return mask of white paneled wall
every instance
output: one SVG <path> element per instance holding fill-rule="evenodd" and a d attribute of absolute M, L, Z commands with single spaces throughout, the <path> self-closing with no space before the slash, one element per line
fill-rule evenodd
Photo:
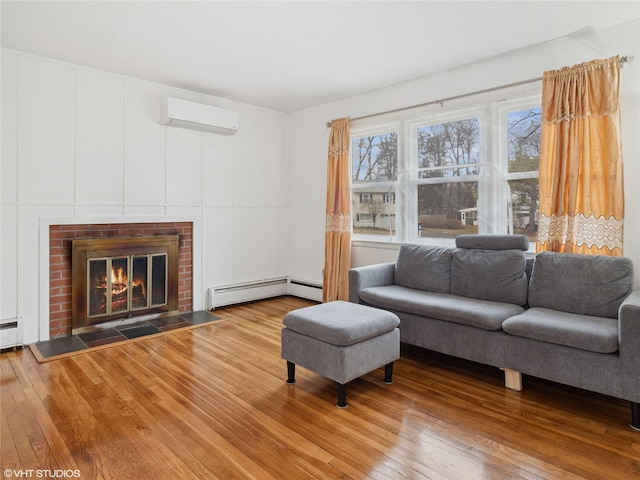
<path fill-rule="evenodd" d="M 227 285 L 239 282 L 238 277 L 235 273 L 234 266 L 236 262 L 236 256 L 234 253 L 234 246 L 235 242 L 234 233 L 234 209 L 231 207 L 206 207 L 203 211 L 205 235 L 209 242 L 206 249 L 207 258 L 205 260 L 206 270 L 209 272 L 211 285 Z M 254 238 L 254 242 L 259 242 L 258 238 Z"/>
<path fill-rule="evenodd" d="M 75 70 L 73 66 L 34 57 L 20 55 L 18 61 L 18 183 L 20 201 L 24 204 L 51 205 L 74 204 L 75 182 Z"/>
<path fill-rule="evenodd" d="M 176 128 L 166 128 L 166 202 L 170 205 L 202 205 L 202 171 L 203 167 L 202 148 L 202 134 L 194 131 Z M 194 173 L 199 175 L 194 177 Z"/>
<path fill-rule="evenodd" d="M 0 178 L 0 198 L 3 205 L 15 205 L 17 201 L 17 174 L 18 170 L 17 137 L 17 120 L 18 110 L 17 106 L 18 100 L 17 96 L 18 84 L 17 54 L 10 52 L 2 52 L 1 58 L 1 71 L 4 72 L 1 79 L 1 94 L 0 103 L 2 115 L 2 135 L 1 150 L 2 168 Z"/>
<path fill-rule="evenodd" d="M 208 308 L 207 290 L 211 287 L 263 280 L 288 275 L 290 178 L 285 151 L 287 116 L 283 113 L 96 70 L 2 49 L 1 266 L 1 321 L 20 321 L 24 331 L 24 344 L 48 339 L 48 245 L 42 245 L 42 234 L 48 224 L 180 220 L 194 221 L 194 309 Z M 159 125 L 160 104 L 165 95 L 236 110 L 240 113 L 240 131 L 232 138 Z"/>
<path fill-rule="evenodd" d="M 164 206 L 166 202 L 166 127 L 162 127 L 158 122 L 160 114 L 160 100 L 169 93 L 167 88 L 158 85 L 127 79 L 125 87 L 124 116 L 124 163 L 125 167 L 124 182 L 124 203 L 128 206 L 149 206 L 148 210 L 141 209 L 136 211 L 153 215 L 158 213 L 157 206 Z"/>
<path fill-rule="evenodd" d="M 76 72 L 76 113 L 75 124 L 76 132 L 75 151 L 76 177 L 76 200 L 79 205 L 104 206 L 121 206 L 123 201 L 124 164 L 123 159 L 124 137 L 123 121 L 124 115 L 124 78 L 90 70 L 78 68 Z"/>
<path fill-rule="evenodd" d="M 18 317 L 18 296 L 17 282 L 18 276 L 18 257 L 17 252 L 19 251 L 18 236 L 18 208 L 14 205 L 3 205 L 0 212 L 2 223 L 2 237 L 0 245 L 0 255 L 2 278 L 2 295 L 0 301 L 0 311 L 1 319 L 14 319 Z"/>
<path fill-rule="evenodd" d="M 234 137 L 229 137 L 208 135 L 203 137 L 202 146 L 202 151 L 203 167 L 202 178 L 203 200 L 205 205 L 212 205 L 230 207 L 234 204 L 234 183 L 229 180 L 234 178 L 235 166 L 234 162 L 227 161 L 230 158 L 234 158 Z"/>
<path fill-rule="evenodd" d="M 289 213 L 286 209 L 278 208 L 265 209 L 262 217 L 263 229 L 260 238 L 260 247 L 262 258 L 263 276 L 266 278 L 276 278 L 290 275 L 288 259 L 289 259 L 290 244 L 289 239 L 291 226 Z M 282 261 L 283 258 L 288 260 L 285 262 Z"/>

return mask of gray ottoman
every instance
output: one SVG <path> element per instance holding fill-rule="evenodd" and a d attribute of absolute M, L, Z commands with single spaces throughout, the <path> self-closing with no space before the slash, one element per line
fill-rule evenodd
<path fill-rule="evenodd" d="M 287 383 L 295 383 L 295 366 L 299 365 L 337 382 L 337 407 L 346 407 L 346 383 L 384 365 L 385 367 L 384 383 L 391 383 L 392 379 L 393 364 L 400 356 L 399 318 L 394 313 L 358 304 L 341 301 L 335 301 L 299 309 L 289 313 L 283 318 L 284 327 L 281 333 L 282 358 L 287 360 L 288 376 Z"/>

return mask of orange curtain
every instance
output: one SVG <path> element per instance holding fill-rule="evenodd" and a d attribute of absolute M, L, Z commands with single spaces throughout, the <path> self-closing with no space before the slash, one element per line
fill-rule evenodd
<path fill-rule="evenodd" d="M 338 300 L 348 300 L 348 273 L 351 261 L 350 240 L 351 234 L 349 158 L 350 134 L 350 126 L 349 119 L 344 118 L 332 121 L 329 141 L 327 175 L 325 254 L 323 286 L 323 302 Z"/>
<path fill-rule="evenodd" d="M 619 80 L 620 64 L 617 56 L 606 60 L 597 60 L 544 73 L 542 95 L 542 125 L 539 173 L 540 197 L 540 214 L 538 228 L 537 251 L 550 251 L 621 256 L 623 252 L 623 222 L 624 212 L 623 173 L 620 134 L 619 99 Z"/>

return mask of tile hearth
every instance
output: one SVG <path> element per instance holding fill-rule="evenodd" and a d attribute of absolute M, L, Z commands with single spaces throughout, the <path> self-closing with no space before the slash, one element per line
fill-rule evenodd
<path fill-rule="evenodd" d="M 201 325 L 220 319 L 208 311 L 183 313 L 173 316 L 141 321 L 136 323 L 115 327 L 106 328 L 93 331 L 60 337 L 45 341 L 34 343 L 36 356 L 39 361 L 45 361 L 54 357 L 73 353 L 92 348 L 170 331 L 176 329 Z"/>

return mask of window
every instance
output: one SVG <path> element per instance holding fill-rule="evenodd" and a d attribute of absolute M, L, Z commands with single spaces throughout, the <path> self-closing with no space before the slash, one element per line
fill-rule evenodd
<path fill-rule="evenodd" d="M 395 235 L 395 200 L 394 185 L 398 172 L 397 149 L 397 133 L 393 131 L 385 131 L 364 136 L 352 137 L 351 144 L 352 170 L 352 217 L 354 233 L 366 236 Z"/>
<path fill-rule="evenodd" d="M 480 118 L 474 117 L 456 120 L 422 126 L 416 129 L 417 140 L 416 167 L 419 168 L 416 182 L 417 206 L 417 217 L 413 224 L 419 226 L 419 235 L 427 237 L 455 236 L 464 233 L 478 233 L 477 216 L 478 183 L 475 178 L 480 170 L 477 165 L 480 161 Z M 470 211 L 476 212 L 473 216 Z"/>
<path fill-rule="evenodd" d="M 537 234 L 537 224 L 539 200 L 538 193 L 538 176 L 541 123 L 541 107 L 521 109 L 506 111 L 507 125 L 506 131 L 507 155 L 507 178 L 511 189 L 514 232 L 529 235 L 530 241 L 534 242 Z"/>
<path fill-rule="evenodd" d="M 438 106 L 391 120 L 384 124 L 372 125 L 357 124 L 352 126 L 352 156 L 353 240 L 361 240 L 449 242 L 458 235 L 466 233 L 524 233 L 535 242 L 538 211 L 538 166 L 541 116 L 540 99 L 538 95 L 517 100 L 491 99 L 473 105 L 444 107 Z"/>

